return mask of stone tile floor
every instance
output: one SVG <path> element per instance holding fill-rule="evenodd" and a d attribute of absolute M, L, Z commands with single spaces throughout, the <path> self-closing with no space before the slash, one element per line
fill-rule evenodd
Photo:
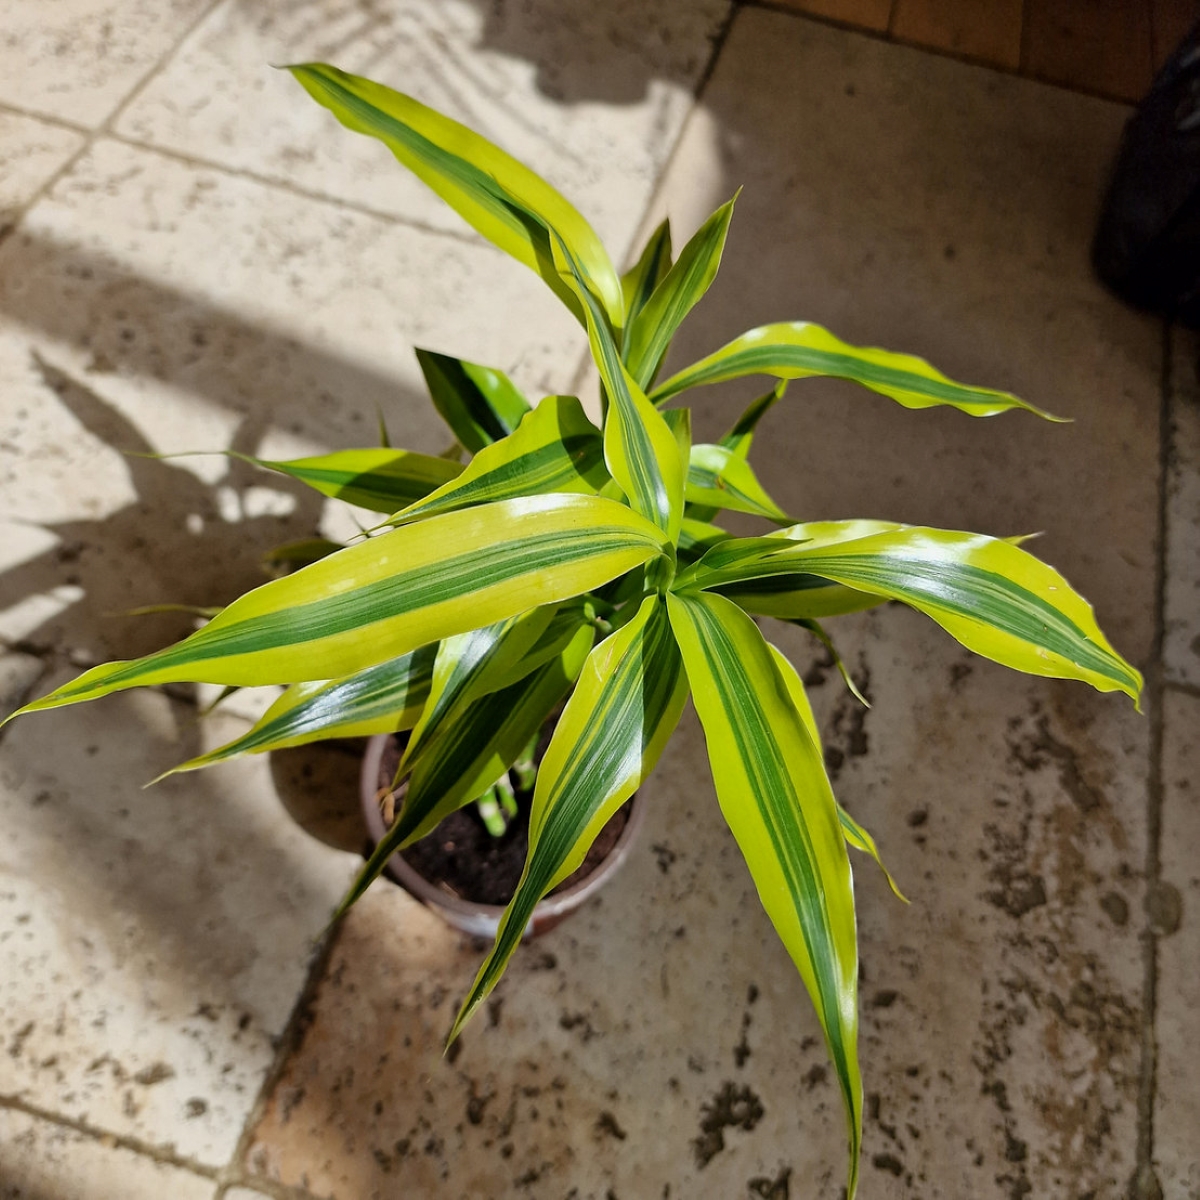
<path fill-rule="evenodd" d="M 1200 774 L 1200 342 L 1120 307 L 1089 276 L 1086 244 L 1127 107 L 825 25 L 795 11 L 705 3 L 536 4 L 62 0 L 55 6 L 0 2 L 0 710 L 103 657 L 136 655 L 181 633 L 182 618 L 115 615 L 152 602 L 220 603 L 255 580 L 261 549 L 330 522 L 309 496 L 217 457 L 155 461 L 122 452 L 228 448 L 280 456 L 371 439 L 377 405 L 405 445 L 439 447 L 409 348 L 414 342 L 504 367 L 532 391 L 566 390 L 581 373 L 582 341 L 535 281 L 455 225 L 380 150 L 341 131 L 269 63 L 319 57 L 380 75 L 477 124 L 568 190 L 620 256 L 665 212 L 682 235 L 743 184 L 722 276 L 681 337 L 681 361 L 764 319 L 813 318 L 851 339 L 920 352 L 956 376 L 1013 389 L 1075 423 L 908 412 L 838 385 L 796 385 L 760 443 L 760 473 L 787 509 L 802 515 L 873 515 L 1005 534 L 1044 529 L 1040 550 L 1090 598 L 1117 646 L 1147 673 L 1145 714 L 1080 687 L 1018 677 L 965 654 L 921 617 L 888 608 L 840 622 L 834 633 L 874 707 L 857 710 L 814 648 L 779 630 L 808 677 L 840 799 L 872 828 L 913 904 L 899 906 L 873 870 L 859 867 L 867 1111 L 864 1197 L 1200 1197 L 1200 1094 L 1188 1051 L 1200 1033 L 1196 782 Z M 16 723 L 0 733 L 0 1198 L 29 1200 L 449 1197 L 831 1197 L 841 1194 L 841 1115 L 798 979 L 771 935 L 714 805 L 697 725 L 688 718 L 656 776 L 648 831 L 618 886 L 525 952 L 455 1058 L 442 1061 L 439 1042 L 480 951 L 382 884 L 331 934 L 324 924 L 355 866 L 354 759 L 337 747 L 232 765 L 140 790 L 147 778 L 244 727 L 244 708 L 202 721 L 188 693 L 140 694 Z M 717 434 L 745 397 L 719 388 L 697 399 L 700 430 Z"/>

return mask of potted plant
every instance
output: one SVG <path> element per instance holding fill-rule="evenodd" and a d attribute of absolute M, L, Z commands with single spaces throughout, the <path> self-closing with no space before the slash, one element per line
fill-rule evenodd
<path fill-rule="evenodd" d="M 849 1195 L 855 1193 L 862 1127 L 862 1089 L 857 1054 L 857 948 L 848 845 L 876 854 L 871 838 L 833 799 L 817 730 L 799 675 L 759 629 L 758 615 L 799 623 L 826 641 L 820 620 L 893 600 L 925 612 L 969 649 L 1024 672 L 1075 679 L 1138 699 L 1142 679 L 1106 642 L 1087 603 L 1054 571 L 1009 539 L 870 520 L 795 522 L 768 497 L 746 460 L 758 423 L 793 379 L 821 375 L 850 379 L 913 409 L 945 404 L 977 417 L 1030 406 L 1010 394 L 955 383 L 918 358 L 848 345 L 817 325 L 795 321 L 756 328 L 659 383 L 656 379 L 674 333 L 715 277 L 734 203 L 723 204 L 674 258 L 667 224 L 655 231 L 637 263 L 621 276 L 585 219 L 537 175 L 467 128 L 391 89 L 319 64 L 290 68 L 298 81 L 348 128 L 376 137 L 484 236 L 535 271 L 584 326 L 602 388 L 599 426 L 573 396 L 549 395 L 532 406 L 500 372 L 421 351 L 433 398 L 459 445 L 441 459 L 383 447 L 264 464 L 387 516 L 359 540 L 243 595 L 184 641 L 137 660 L 99 665 L 22 710 L 28 712 L 94 699 L 123 688 L 179 681 L 290 686 L 249 734 L 185 767 L 325 736 L 409 729 L 406 800 L 342 905 L 360 896 L 391 854 L 485 791 L 567 696 L 536 778 L 524 874 L 451 1032 L 452 1040 L 497 983 L 539 899 L 575 869 L 598 830 L 650 774 L 691 695 L 705 733 L 717 797 L 770 918 L 811 994 L 843 1098 L 849 1133 Z M 718 444 L 692 444 L 687 409 L 663 406 L 693 387 L 754 375 L 774 376 L 776 387 L 752 403 Z M 733 537 L 713 520 L 723 509 L 758 515 L 775 526 L 761 536 Z"/>

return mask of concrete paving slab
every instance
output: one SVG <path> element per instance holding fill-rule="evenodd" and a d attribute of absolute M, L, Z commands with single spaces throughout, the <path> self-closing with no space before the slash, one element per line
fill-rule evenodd
<path fill-rule="evenodd" d="M 977 423 L 954 413 L 911 413 L 840 385 L 801 385 L 771 416 L 759 444 L 760 474 L 784 507 L 802 517 L 880 516 L 999 533 L 1052 529 L 1039 549 L 1091 599 L 1118 647 L 1143 664 L 1153 648 L 1160 331 L 1108 298 L 1087 272 L 1088 227 L 1126 111 L 772 12 L 743 9 L 662 187 L 659 206 L 689 230 L 744 182 L 721 280 L 687 325 L 675 363 L 684 363 L 756 323 L 795 317 L 818 319 L 849 339 L 923 353 L 954 376 L 1010 388 L 1078 420 L 1064 429 L 1017 415 Z M 869 863 L 859 866 L 868 1130 L 864 1170 L 872 1196 L 1121 1195 L 1136 1167 L 1149 727 L 1127 702 L 1074 684 L 1026 679 L 969 656 L 921 616 L 888 608 L 831 625 L 876 706 L 865 716 L 841 693 L 832 670 L 810 675 L 840 797 L 873 831 L 915 904 L 896 904 Z M 401 897 L 378 895 L 350 917 L 313 1007 L 312 1024 L 274 1094 L 247 1161 L 253 1171 L 339 1197 L 386 1195 L 397 1186 L 467 1195 L 485 1179 L 534 1197 L 648 1195 L 837 1194 L 842 1178 L 840 1113 L 797 976 L 774 942 L 712 801 L 697 728 L 689 722 L 656 776 L 649 836 L 611 896 L 519 958 L 491 1029 L 469 1030 L 459 1059 L 441 1065 L 437 1046 L 479 957 Z M 697 395 L 700 434 L 717 435 L 757 390 L 752 383 Z"/>
<path fill-rule="evenodd" d="M 1200 1151 L 1195 1133 L 1200 1126 L 1200 1093 L 1192 1051 L 1200 1037 L 1200 875 L 1195 852 L 1200 842 L 1200 697 L 1168 689 L 1164 707 L 1164 738 L 1161 882 L 1150 915 L 1159 934 L 1156 1034 L 1158 1053 L 1158 1084 L 1155 1112 L 1155 1165 L 1165 1197 L 1200 1195 Z"/>
<path fill-rule="evenodd" d="M 133 606 L 158 603 L 219 604 L 263 579 L 260 557 L 278 543 L 312 535 L 325 513 L 320 496 L 281 478 L 217 457 L 155 461 L 126 454 L 226 449 L 279 457 L 377 441 L 376 413 L 383 412 L 395 444 L 437 453 L 448 445 L 448 433 L 428 401 L 411 346 L 417 343 L 506 369 L 535 396 L 566 389 L 582 346 L 582 333 L 536 276 L 489 248 L 405 227 L 104 140 L 41 202 L 0 250 L 0 479 L 5 489 L 0 557 L 0 634 L 12 640 L 73 650 L 82 662 L 146 652 L 189 630 L 188 617 L 119 618 Z"/>
<path fill-rule="evenodd" d="M 168 1195 L 173 1200 L 212 1200 L 213 1181 L 114 1144 L 112 1139 L 98 1139 L 12 1109 L 0 1109 L 0 1200 L 53 1200 L 60 1197 L 85 1197 L 89 1200 L 160 1200 Z"/>
<path fill-rule="evenodd" d="M 60 0 L 52 6 L 5 0 L 0 6 L 0 25 L 6 32 L 0 47 L 0 100 L 25 110 L 94 128 L 102 124 L 176 43 L 213 0 L 133 0 Z"/>
<path fill-rule="evenodd" d="M 0 652 L 0 721 L 5 719 L 26 701 L 45 667 L 43 661 L 36 656 L 20 653 Z"/>
<path fill-rule="evenodd" d="M 1163 656 L 1165 677 L 1169 682 L 1200 686 L 1200 374 L 1200 338 L 1193 332 L 1177 329 L 1171 331 L 1171 357 L 1168 403 L 1169 446 L 1167 450 L 1166 539 L 1164 597 L 1164 637 Z"/>
<path fill-rule="evenodd" d="M 268 65 L 322 59 L 397 87 L 467 123 L 534 167 L 580 206 L 618 257 L 623 254 L 683 122 L 729 0 L 708 0 L 680 5 L 670 0 L 509 4 L 456 0 L 435 5 L 411 0 L 348 4 L 320 10 L 279 1 L 265 4 L 229 0 L 210 16 L 118 124 L 125 135 L 459 234 L 466 227 L 394 161 L 385 148 L 339 129 L 287 76 Z"/>
<path fill-rule="evenodd" d="M 354 859 L 310 840 L 287 816 L 272 786 L 268 763 L 259 758 L 199 776 L 174 777 L 145 792 L 142 785 L 182 758 L 245 730 L 244 722 L 217 716 L 198 726 L 194 709 L 160 695 L 140 692 L 89 707 L 24 718 L 5 729 L 0 774 L 0 809 L 6 834 L 0 853 L 0 1039 L 0 1095 L 217 1167 L 227 1164 L 301 987 L 312 947 L 354 868 Z"/>
<path fill-rule="evenodd" d="M 40 188 L 83 146 L 85 138 L 81 133 L 29 117 L 0 111 L 0 232 L 9 226 L 17 211 L 32 199 Z"/>

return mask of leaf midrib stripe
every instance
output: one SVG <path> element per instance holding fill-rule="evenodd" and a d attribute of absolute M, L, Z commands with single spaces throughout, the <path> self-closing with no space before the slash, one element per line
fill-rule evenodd
<path fill-rule="evenodd" d="M 849 1088 L 849 1066 L 841 1028 L 841 1011 L 836 996 L 838 971 L 829 948 L 833 933 L 824 917 L 824 887 L 815 866 L 815 854 L 802 817 L 797 817 L 796 830 L 800 838 L 799 846 L 787 839 L 780 818 L 776 787 L 781 784 L 789 805 L 799 815 L 803 811 L 792 780 L 758 702 L 757 694 L 742 666 L 741 658 L 720 620 L 703 605 L 687 604 L 697 626 L 703 625 L 707 633 L 699 639 L 709 672 L 723 683 L 716 691 L 748 778 L 748 782 L 789 889 L 820 990 L 825 1025 L 847 1092 Z M 815 895 L 821 898 L 815 905 L 810 897 Z M 790 846 L 799 850 L 799 854 L 788 852 Z M 816 935 L 823 930 L 828 940 Z"/>
<path fill-rule="evenodd" d="M 341 594 L 251 617 L 215 629 L 210 624 L 180 643 L 145 658 L 130 661 L 102 679 L 106 689 L 127 679 L 181 666 L 320 641 L 429 608 L 559 566 L 584 561 L 633 546 L 628 530 L 594 528 L 556 530 L 522 538 L 520 542 L 506 544 L 500 560 L 471 553 L 444 560 L 418 571 L 405 571 Z"/>
<path fill-rule="evenodd" d="M 741 374 L 775 374 L 777 369 L 800 370 L 813 375 L 827 375 L 850 380 L 869 387 L 885 387 L 969 407 L 978 407 L 1008 402 L 1006 397 L 993 391 L 942 381 L 901 369 L 867 361 L 854 356 L 804 347 L 766 344 L 744 348 L 707 366 L 686 370 L 654 393 L 654 399 L 664 399 L 688 387 L 717 382 Z"/>
<path fill-rule="evenodd" d="M 603 460 L 602 440 L 596 433 L 570 437 L 530 450 L 505 463 L 473 478 L 450 482 L 458 485 L 441 496 L 430 497 L 426 503 L 416 505 L 404 517 L 428 515 L 449 505 L 463 507 L 505 497 L 516 488 L 522 496 L 532 489 L 544 489 L 557 484 L 581 480 L 587 483 L 587 477 Z"/>
<path fill-rule="evenodd" d="M 963 618 L 988 625 L 1112 679 L 1128 682 L 1128 675 L 1070 617 L 1033 592 L 999 574 L 968 563 L 950 563 L 889 554 L 884 562 L 901 566 L 908 576 L 929 584 L 924 587 L 906 587 L 897 583 L 879 565 L 879 557 L 868 555 L 815 555 L 805 558 L 805 564 L 827 572 L 829 577 L 848 586 L 872 586 L 897 597 L 914 596 L 929 605 Z M 977 592 L 1008 601 L 989 608 L 984 615 L 969 604 L 973 592 L 957 584 L 955 576 L 974 579 Z M 1013 619 L 1024 615 L 1028 607 L 1038 610 L 1041 620 L 1030 614 L 1025 620 Z M 838 575 L 849 576 L 849 581 L 837 579 Z"/>

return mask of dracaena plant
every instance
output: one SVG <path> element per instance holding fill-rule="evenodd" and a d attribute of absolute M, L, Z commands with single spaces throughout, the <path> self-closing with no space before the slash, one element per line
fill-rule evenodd
<path fill-rule="evenodd" d="M 532 407 L 503 373 L 433 352 L 417 351 L 434 403 L 456 437 L 456 451 L 440 458 L 381 446 L 264 465 L 387 517 L 359 540 L 243 595 L 184 641 L 140 659 L 97 666 L 24 710 L 49 709 L 135 686 L 187 681 L 229 685 L 289 684 L 265 717 L 242 738 L 179 769 L 331 736 L 411 730 L 400 772 L 408 777 L 406 801 L 342 906 L 360 896 L 391 854 L 488 790 L 566 699 L 535 781 L 525 872 L 450 1034 L 452 1039 L 497 983 L 539 899 L 578 867 L 598 830 L 649 776 L 691 696 L 704 731 L 717 798 L 772 922 L 813 1001 L 845 1105 L 850 1145 L 849 1193 L 855 1192 L 862 1126 L 854 901 L 847 845 L 877 856 L 872 838 L 834 801 L 817 731 L 798 671 L 759 629 L 758 615 L 799 623 L 827 642 L 820 620 L 894 600 L 924 612 L 970 650 L 1024 672 L 1075 679 L 1138 699 L 1142 679 L 1108 644 L 1087 604 L 1060 575 L 1009 539 L 873 520 L 794 522 L 765 492 L 747 461 L 757 423 L 796 378 L 829 376 L 852 380 L 913 410 L 943 404 L 978 418 L 1029 405 L 1010 394 L 955 383 L 919 358 L 845 344 L 820 326 L 798 320 L 755 328 L 664 381 L 655 382 L 674 333 L 715 277 L 734 203 L 722 205 L 673 259 L 667 224 L 656 230 L 633 269 L 620 275 L 593 230 L 572 205 L 533 172 L 469 129 L 398 92 L 324 65 L 292 67 L 295 78 L 346 127 L 375 137 L 481 234 L 537 273 L 584 327 L 601 383 L 602 424 L 596 426 L 575 397 L 551 394 Z M 718 444 L 692 444 L 687 409 L 662 407 L 692 388 L 748 376 L 774 376 L 775 387 L 753 403 Z M 731 537 L 713 520 L 725 509 L 757 515 L 771 523 L 760 537 Z"/>

